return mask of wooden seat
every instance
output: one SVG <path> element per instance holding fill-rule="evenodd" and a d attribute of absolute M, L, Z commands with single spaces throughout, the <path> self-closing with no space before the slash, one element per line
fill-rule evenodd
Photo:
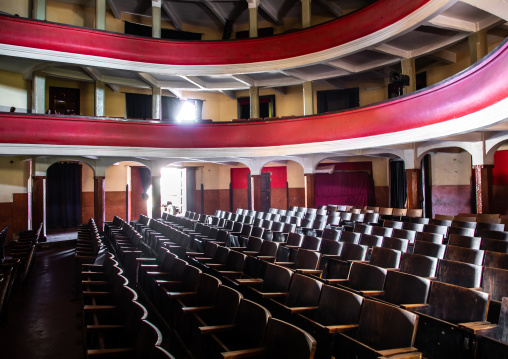
<path fill-rule="evenodd" d="M 234 278 L 238 278 L 242 275 L 246 260 L 247 256 L 246 254 L 232 250 L 230 250 L 225 263 L 207 263 L 206 266 L 214 271 L 218 275 L 223 277 Z"/>
<path fill-rule="evenodd" d="M 472 264 L 442 259 L 438 262 L 438 267 L 436 271 L 436 279 L 437 281 L 460 286 L 467 288 L 479 288 L 481 283 L 482 271 L 482 267 Z"/>
<path fill-rule="evenodd" d="M 335 285 L 352 290 L 364 296 L 374 295 L 378 295 L 383 289 L 386 277 L 387 270 L 376 266 L 360 262 L 353 262 L 347 279 L 343 279 L 329 280 L 329 283 Z"/>
<path fill-rule="evenodd" d="M 342 246 L 341 254 L 337 256 L 327 256 L 326 261 L 326 265 L 322 268 L 323 272 L 322 279 L 326 284 L 330 282 L 327 280 L 343 279 L 347 279 L 353 261 L 365 261 L 369 247 L 361 245 L 345 242 Z"/>
<path fill-rule="evenodd" d="M 457 234 L 451 233 L 449 237 L 448 245 L 452 245 L 467 248 L 476 249 L 480 249 L 481 238 L 479 237 L 468 236 Z"/>
<path fill-rule="evenodd" d="M 423 241 L 433 243 L 441 244 L 443 243 L 444 235 L 441 233 L 421 232 L 417 232 L 416 235 L 415 240 L 418 241 Z"/>
<path fill-rule="evenodd" d="M 372 229 L 371 234 L 385 237 L 391 237 L 393 232 L 393 228 L 384 227 L 378 226 L 374 226 Z"/>
<path fill-rule="evenodd" d="M 366 234 L 371 234 L 373 226 L 368 224 L 362 223 L 355 223 L 354 225 L 353 232 L 357 233 Z"/>
<path fill-rule="evenodd" d="M 414 217 L 410 218 L 410 220 L 411 223 L 420 224 L 429 224 L 430 220 L 430 218 L 418 217 Z"/>
<path fill-rule="evenodd" d="M 383 222 L 383 227 L 390 228 L 398 229 L 402 229 L 403 222 L 399 221 L 385 220 Z"/>
<path fill-rule="evenodd" d="M 293 275 L 287 296 L 284 298 L 274 298 L 269 300 L 268 308 L 274 317 L 287 321 L 293 321 L 292 316 L 317 309 L 323 283 L 315 279 L 297 273 Z"/>
<path fill-rule="evenodd" d="M 402 272 L 396 271 L 388 271 L 383 292 L 383 293 L 375 298 L 394 304 L 399 305 L 406 310 L 413 311 L 418 309 L 427 303 L 429 293 L 431 285 L 431 281 L 425 278 Z"/>
<path fill-rule="evenodd" d="M 359 233 L 351 232 L 347 231 L 343 231 L 339 240 L 339 241 L 347 243 L 358 244 L 360 240 L 361 234 Z"/>
<path fill-rule="evenodd" d="M 403 252 L 407 252 L 408 247 L 409 243 L 409 240 L 400 238 L 384 237 L 382 243 L 382 247 L 387 248 L 394 249 Z"/>
<path fill-rule="evenodd" d="M 330 358 L 332 354 L 333 340 L 336 333 L 349 330 L 352 328 L 357 327 L 364 298 L 359 295 L 343 289 L 327 285 L 323 285 L 321 292 L 321 296 L 316 310 L 300 314 L 296 318 L 297 325 L 306 331 L 317 340 L 316 358 Z"/>
<path fill-rule="evenodd" d="M 508 239 L 508 232 L 503 232 L 505 228 L 505 224 L 495 223 L 478 223 L 475 232 L 475 236 L 491 238 L 497 239 L 501 239 L 505 240 Z"/>
<path fill-rule="evenodd" d="M 444 258 L 444 254 L 446 249 L 446 245 L 424 241 L 416 240 L 414 246 L 414 253 L 437 258 L 442 259 Z"/>
<path fill-rule="evenodd" d="M 484 252 L 483 250 L 460 247 L 448 244 L 446 248 L 444 259 L 461 262 L 474 264 L 480 266 L 483 264 L 484 256 Z"/>
<path fill-rule="evenodd" d="M 507 269 L 508 271 L 508 254 L 506 253 L 501 253 L 489 251 L 485 251 L 485 253 L 483 265 L 486 267 L 490 267 L 502 269 Z"/>
<path fill-rule="evenodd" d="M 402 228 L 402 229 L 409 230 L 417 232 L 423 232 L 425 224 L 419 223 L 408 222 L 404 222 Z"/>
<path fill-rule="evenodd" d="M 489 267 L 483 267 L 482 282 L 481 286 L 483 291 L 491 295 L 491 299 L 488 316 L 490 322 L 498 323 L 501 310 L 501 302 L 504 297 L 508 297 L 508 286 L 505 284 L 508 283 L 508 270 Z"/>
<path fill-rule="evenodd" d="M 481 250 L 497 252 L 502 253 L 508 253 L 508 241 L 495 239 L 486 238 L 482 238 L 480 245 Z"/>
<path fill-rule="evenodd" d="M 335 342 L 333 352 L 334 356 L 338 358 L 375 358 L 398 354 L 405 354 L 410 353 L 410 358 L 421 358 L 421 354 L 414 347 L 415 337 L 418 325 L 418 317 L 417 315 L 397 307 L 369 299 L 365 299 L 360 316 L 358 328 L 351 333 L 338 333 Z"/>
<path fill-rule="evenodd" d="M 276 264 L 289 268 L 302 273 L 321 275 L 321 271 L 317 269 L 319 265 L 320 257 L 319 252 L 299 248 L 296 253 L 295 260 L 294 262 L 282 262 L 276 261 Z"/>
<path fill-rule="evenodd" d="M 434 277 L 437 269 L 438 258 L 412 253 L 402 253 L 400 262 L 399 266 L 399 270 L 402 272 L 422 277 Z"/>
<path fill-rule="evenodd" d="M 344 232 L 337 230 L 329 228 L 325 228 L 322 233 L 321 237 L 323 240 L 327 239 L 325 240 L 339 241 L 342 233 Z"/>
<path fill-rule="evenodd" d="M 391 269 L 399 267 L 400 260 L 402 252 L 397 250 L 388 248 L 374 246 L 372 249 L 372 253 L 369 262 L 369 264 L 383 268 Z"/>
<path fill-rule="evenodd" d="M 467 327 L 473 328 L 486 320 L 489 303 L 489 294 L 475 290 L 440 282 L 432 282 L 427 307 L 419 309 L 416 313 L 420 316 L 415 345 L 422 352 L 425 358 L 464 358 L 473 357 L 474 331 L 460 329 Z"/>
<path fill-rule="evenodd" d="M 392 238 L 397 238 L 404 239 L 408 240 L 410 244 L 414 243 L 416 236 L 417 231 L 402 229 L 396 229 L 394 228 L 392 232 Z"/>

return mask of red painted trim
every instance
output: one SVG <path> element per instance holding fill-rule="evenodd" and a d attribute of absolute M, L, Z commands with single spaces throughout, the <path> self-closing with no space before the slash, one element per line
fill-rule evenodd
<path fill-rule="evenodd" d="M 336 20 L 317 26 L 288 34 L 253 39 L 225 41 L 173 41 L 145 38 L 33 20 L 8 16 L 0 16 L 0 43 L 12 45 L 70 53 L 149 63 L 176 65 L 215 65 L 253 63 L 286 59 L 314 53 L 332 48 L 372 34 L 393 24 L 414 12 L 431 0 L 379 0 L 370 6 Z"/>

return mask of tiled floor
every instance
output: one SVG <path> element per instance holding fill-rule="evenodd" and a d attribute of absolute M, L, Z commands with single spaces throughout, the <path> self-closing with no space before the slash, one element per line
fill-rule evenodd
<path fill-rule="evenodd" d="M 75 272 L 74 245 L 63 244 L 45 249 L 38 250 L 30 275 L 26 282 L 24 292 L 19 285 L 13 294 L 9 303 L 8 317 L 0 327 L 0 357 L 7 359 L 28 359 L 83 358 L 83 334 L 81 326 L 80 308 L 81 302 L 75 295 Z"/>

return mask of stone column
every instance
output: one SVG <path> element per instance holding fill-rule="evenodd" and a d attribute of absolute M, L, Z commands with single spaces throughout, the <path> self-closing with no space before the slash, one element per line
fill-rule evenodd
<path fill-rule="evenodd" d="M 155 120 L 160 120 L 162 116 L 161 115 L 161 97 L 162 89 L 159 87 L 156 87 L 152 88 L 152 119 Z"/>
<path fill-rule="evenodd" d="M 161 213 L 161 177 L 159 176 L 153 176 L 151 177 L 152 181 L 152 218 L 161 218 L 162 214 Z"/>
<path fill-rule="evenodd" d="M 106 0 L 96 0 L 95 3 L 95 11 L 96 15 L 95 20 L 95 28 L 101 30 L 105 30 L 106 28 Z"/>
<path fill-rule="evenodd" d="M 476 204 L 476 210 L 478 214 L 483 213 L 489 213 L 492 194 L 492 173 L 493 165 L 473 165 L 473 169 L 475 174 L 475 182 Z"/>
<path fill-rule="evenodd" d="M 101 81 L 95 81 L 94 107 L 94 116 L 98 116 L 98 117 L 106 115 L 105 114 L 105 84 Z"/>
<path fill-rule="evenodd" d="M 475 63 L 484 57 L 488 53 L 488 49 L 487 34 L 486 30 L 482 30 L 472 34 L 468 36 L 469 47 L 470 53 L 470 63 L 471 65 Z"/>
<path fill-rule="evenodd" d="M 311 0 L 301 0 L 302 4 L 302 28 L 307 28 L 311 26 Z"/>
<path fill-rule="evenodd" d="M 161 0 L 152 0 L 152 37 L 155 38 L 161 38 Z"/>
<path fill-rule="evenodd" d="M 42 223 L 43 225 L 41 234 L 45 237 L 46 235 L 46 176 L 32 176 L 33 183 L 32 194 L 32 229 L 38 229 L 38 226 Z"/>
<path fill-rule="evenodd" d="M 307 81 L 302 84 L 303 86 L 303 99 L 304 111 L 304 115 L 313 115 L 314 113 L 314 103 L 313 88 L 313 84 L 311 81 Z"/>
<path fill-rule="evenodd" d="M 46 20 L 46 0 L 33 0 L 33 11 L 32 15 L 33 19 L 40 20 Z"/>
<path fill-rule="evenodd" d="M 422 197 L 421 192 L 421 169 L 406 169 L 407 197 L 407 209 L 421 209 L 421 201 Z"/>
<path fill-rule="evenodd" d="M 251 178 L 251 201 L 253 209 L 253 210 L 260 211 L 261 209 L 261 175 L 252 175 Z"/>
<path fill-rule="evenodd" d="M 46 75 L 41 72 L 34 72 L 32 76 L 32 113 L 43 114 L 45 113 L 45 103 L 46 81 Z"/>
<path fill-rule="evenodd" d="M 258 37 L 258 10 L 259 0 L 247 0 L 248 4 L 249 16 L 249 37 L 252 38 Z"/>
<path fill-rule="evenodd" d="M 104 229 L 103 227 L 105 220 L 105 176 L 95 176 L 94 179 L 94 219 L 99 232 L 103 233 Z"/>
<path fill-rule="evenodd" d="M 259 103 L 259 88 L 255 86 L 251 86 L 249 90 L 250 98 L 250 118 L 259 118 L 260 114 Z"/>
<path fill-rule="evenodd" d="M 403 94 L 407 94 L 416 91 L 416 80 L 415 65 L 415 61 L 414 57 L 409 59 L 402 59 L 401 62 L 402 74 L 409 76 L 410 79 L 409 86 L 403 88 Z"/>
<path fill-rule="evenodd" d="M 305 174 L 306 185 L 305 189 L 306 207 L 309 208 L 315 208 L 315 174 Z"/>

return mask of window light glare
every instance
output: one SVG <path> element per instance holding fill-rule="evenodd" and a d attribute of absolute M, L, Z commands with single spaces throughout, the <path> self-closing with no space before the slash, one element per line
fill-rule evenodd
<path fill-rule="evenodd" d="M 192 101 L 185 101 L 183 104 L 181 109 L 177 117 L 177 121 L 180 122 L 185 122 L 196 121 L 196 107 L 194 102 Z"/>

